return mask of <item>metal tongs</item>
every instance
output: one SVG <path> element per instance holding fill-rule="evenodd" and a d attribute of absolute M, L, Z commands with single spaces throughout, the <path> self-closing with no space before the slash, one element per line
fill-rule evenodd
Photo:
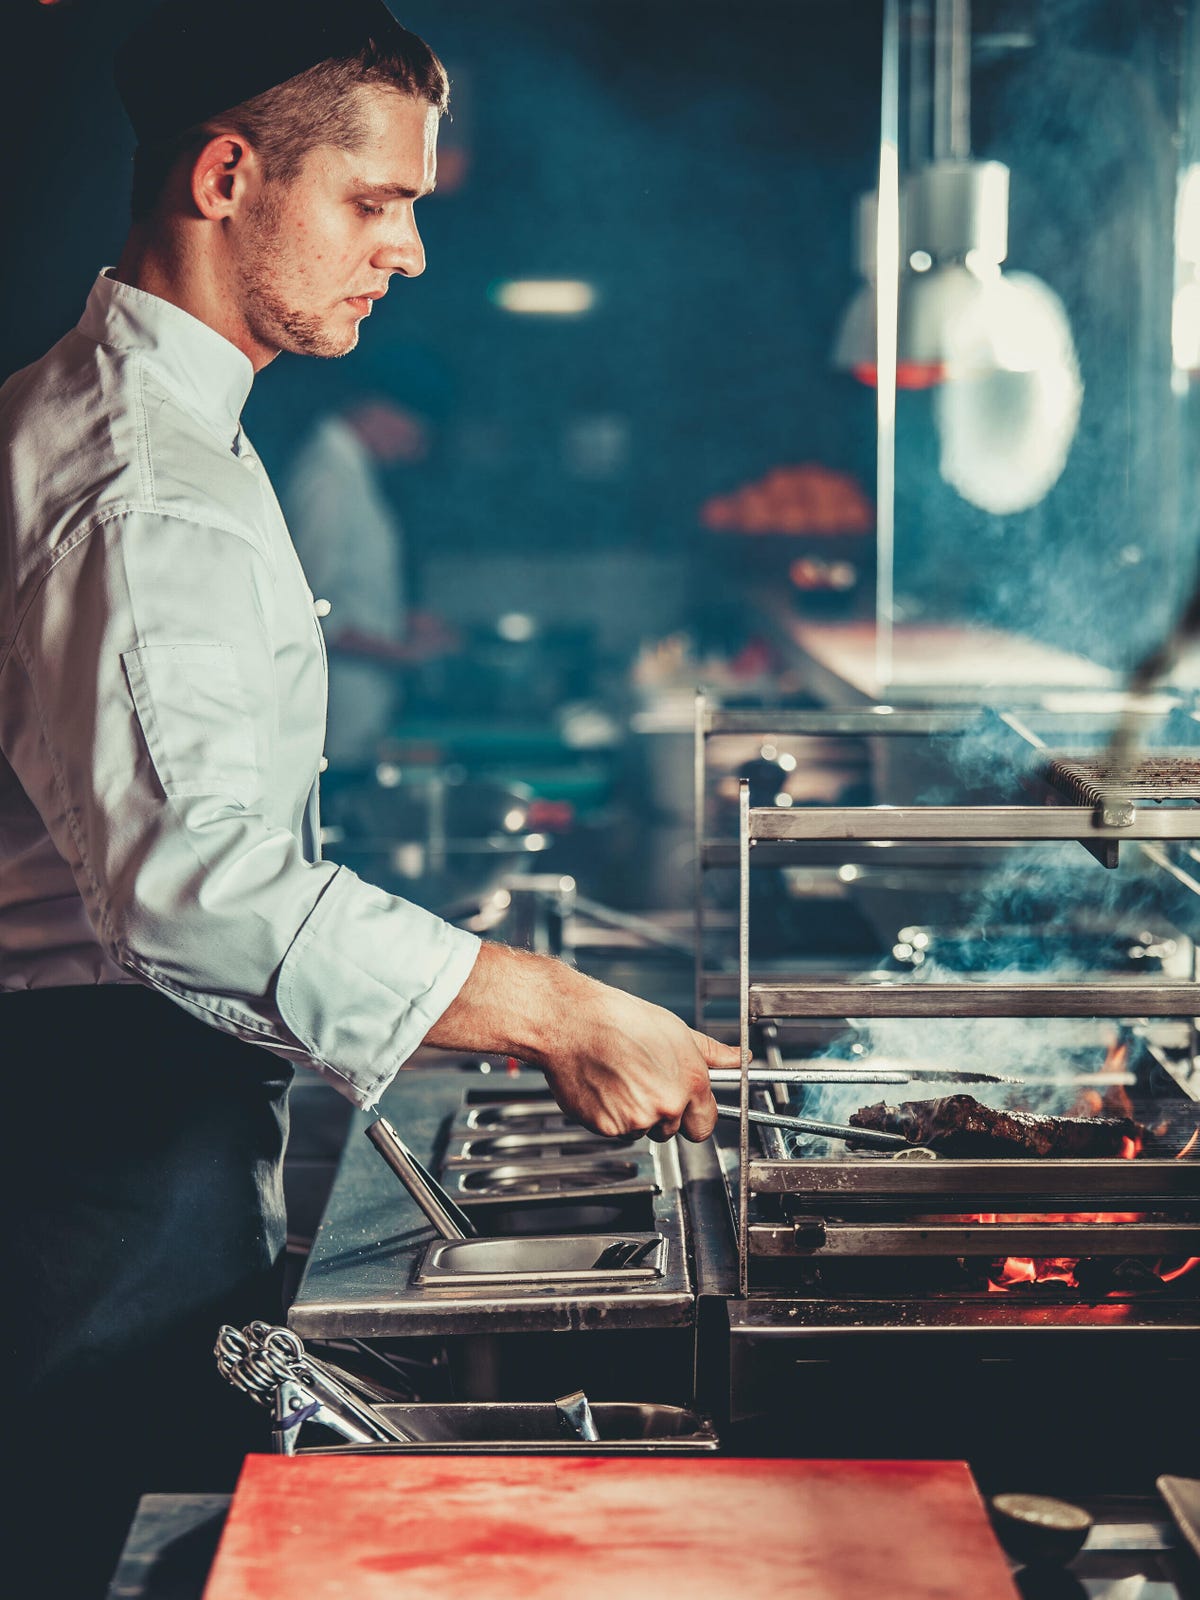
<path fill-rule="evenodd" d="M 794 1132 L 823 1136 L 834 1140 L 851 1141 L 869 1148 L 893 1150 L 904 1148 L 915 1148 L 904 1136 L 868 1129 L 830 1123 L 802 1117 L 751 1110 L 746 1113 L 750 1122 Z M 741 1113 L 738 1107 L 717 1105 L 718 1115 L 734 1120 L 740 1120 Z"/>
<path fill-rule="evenodd" d="M 240 1331 L 229 1325 L 221 1326 L 214 1350 L 219 1371 L 227 1380 L 262 1405 L 274 1408 L 273 1449 L 279 1454 L 294 1455 L 301 1426 L 308 1421 L 319 1423 L 352 1443 L 410 1442 L 413 1437 L 382 1416 L 372 1401 L 389 1399 L 387 1392 L 360 1378 L 341 1372 L 308 1353 L 299 1337 L 288 1329 L 256 1320 Z"/>
<path fill-rule="evenodd" d="M 777 1024 L 765 1021 L 759 1028 L 766 1060 L 766 1067 L 750 1065 L 749 1082 L 756 1086 L 780 1083 L 802 1086 L 846 1085 L 896 1085 L 914 1082 L 940 1082 L 1006 1084 L 1021 1084 L 1021 1078 L 978 1071 L 905 1065 L 889 1067 L 810 1065 L 788 1066 L 783 1059 Z M 739 1068 L 713 1068 L 708 1075 L 713 1089 L 740 1087 L 742 1074 Z"/>

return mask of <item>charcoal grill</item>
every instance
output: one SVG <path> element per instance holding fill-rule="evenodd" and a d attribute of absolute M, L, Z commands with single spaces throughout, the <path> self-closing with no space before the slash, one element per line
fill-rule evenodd
<path fill-rule="evenodd" d="M 752 975 L 750 963 L 750 868 L 790 851 L 809 861 L 822 846 L 917 846 L 933 858 L 963 844 L 1024 845 L 1077 840 L 1109 866 L 1121 841 L 1135 841 L 1159 853 L 1162 843 L 1200 839 L 1200 759 L 1193 750 L 1154 752 L 1119 790 L 1103 787 L 1103 757 L 1051 753 L 1048 741 L 1012 716 L 994 719 L 1011 733 L 1022 782 L 1042 782 L 1030 803 L 1014 805 L 845 806 L 795 809 L 751 806 L 748 782 L 740 785 L 738 860 L 739 877 L 738 1024 L 743 1063 L 736 1189 L 737 1293 L 743 1300 L 753 1292 L 756 1263 L 976 1257 L 1181 1258 L 1200 1255 L 1200 1161 L 1178 1157 L 1200 1125 L 1195 1089 L 1162 1062 L 1143 1079 L 1169 1102 L 1176 1147 L 1148 1150 L 1137 1159 L 896 1159 L 825 1144 L 817 1153 L 790 1150 L 781 1135 L 751 1125 L 751 1037 L 756 1026 L 790 1021 L 856 1023 L 893 1018 L 1185 1019 L 1188 1058 L 1195 1062 L 1195 1017 L 1200 1001 L 1196 977 L 1054 981 L 917 981 L 870 975 L 864 979 Z M 767 738 L 800 732 L 955 734 L 970 726 L 968 720 L 946 712 L 882 715 L 886 709 L 830 713 L 719 712 L 697 702 L 697 837 L 700 868 L 730 859 L 702 838 L 705 739 L 717 732 L 754 730 Z M 731 991 L 730 977 L 706 972 L 698 961 L 697 1008 Z M 843 1100 L 833 1112 L 826 1090 L 817 1108 L 806 1104 L 804 1114 L 844 1122 L 855 1101 Z M 1135 1216 L 1119 1223 L 1085 1220 L 1090 1212 Z M 703 952 L 702 898 L 698 891 L 697 950 Z M 966 1221 L 971 1216 L 1021 1220 Z"/>
<path fill-rule="evenodd" d="M 811 1453 L 967 1453 L 1009 1482 L 1068 1481 L 1151 1482 L 1162 1461 L 1194 1462 L 1173 1397 L 1192 1384 L 1200 1321 L 1200 1267 L 1169 1275 L 1200 1252 L 1200 1160 L 1183 1153 L 1200 1120 L 1195 944 L 1182 934 L 1159 972 L 1062 963 L 1041 974 L 1008 968 L 1000 979 L 928 966 L 921 974 L 820 972 L 750 964 L 751 869 L 789 865 L 849 882 L 885 873 L 957 909 L 990 869 L 1052 854 L 1060 871 L 1098 872 L 1076 845 L 1108 869 L 1128 850 L 1141 882 L 1161 883 L 1167 925 L 1200 904 L 1200 814 L 1191 791 L 1199 724 L 1183 712 L 1170 730 L 1170 781 L 1109 786 L 1066 788 L 1065 769 L 1101 778 L 1104 736 L 1072 713 L 1040 717 L 876 707 L 828 712 L 714 708 L 699 698 L 696 715 L 696 1016 L 701 1026 L 740 1040 L 739 1121 L 721 1122 L 714 1145 L 680 1149 L 697 1252 L 700 1393 L 728 1436 L 753 1451 L 785 1429 Z M 789 1064 L 864 1076 L 907 1065 L 869 1036 L 890 1036 L 892 1017 L 955 1027 L 954 1018 L 999 1018 L 1002 1058 L 962 1060 L 1027 1082 L 969 1091 L 992 1106 L 1063 1113 L 1099 1074 L 1115 1023 L 1131 1049 L 1124 1071 L 1100 1078 L 1129 1090 L 1137 1121 L 1167 1128 L 1134 1159 L 1002 1159 L 862 1151 L 749 1123 L 751 1106 L 841 1124 L 869 1101 L 938 1098 L 954 1087 L 783 1086 L 765 1092 L 749 1065 L 756 1029 L 774 1024 Z M 891 806 L 757 807 L 741 786 L 736 840 L 707 829 L 708 741 L 719 735 L 749 736 L 785 748 L 790 738 L 865 737 Z M 975 731 L 1011 758 L 994 791 L 973 790 L 956 805 L 918 803 L 924 784 L 941 782 L 946 746 Z M 705 924 L 704 874 L 717 868 L 738 872 L 737 963 L 714 966 L 720 930 Z M 1047 1019 L 1054 1055 L 1020 1056 L 1021 1018 Z M 1092 950 L 1122 930 L 1103 917 L 1089 926 Z M 1104 905 L 1120 901 L 1122 883 L 1097 879 Z M 1018 1282 L 1009 1268 L 1028 1262 L 1043 1281 Z M 903 766 L 893 761 L 897 734 L 909 739 Z"/>
<path fill-rule="evenodd" d="M 1134 808 L 1140 803 L 1150 802 L 1184 804 L 1200 804 L 1200 757 L 1191 751 L 1169 749 L 1135 760 L 1126 771 L 1114 771 L 1102 756 L 1089 758 L 1060 756 L 1048 761 L 1043 770 L 1046 781 L 1076 805 L 1088 806 L 1104 815 L 1109 814 L 1114 825 L 1121 825 L 1120 816 L 1133 820 Z"/>

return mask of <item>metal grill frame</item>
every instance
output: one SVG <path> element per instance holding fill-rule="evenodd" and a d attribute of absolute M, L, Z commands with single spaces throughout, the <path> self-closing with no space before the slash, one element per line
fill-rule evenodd
<path fill-rule="evenodd" d="M 1200 840 L 1200 809 L 1142 812 L 1116 826 L 1084 806 L 752 808 L 747 781 L 739 784 L 738 1029 L 741 1059 L 737 1227 L 739 1298 L 748 1298 L 752 1244 L 749 1205 L 751 1192 L 878 1193 L 876 1172 L 888 1162 L 753 1161 L 750 1146 L 750 1025 L 764 1019 L 994 1016 L 1189 1017 L 1194 1025 L 1200 1008 L 1200 985 L 1193 983 L 1026 984 L 790 982 L 753 983 L 750 971 L 750 874 L 753 856 L 774 847 L 860 841 L 949 845 L 980 842 L 1015 845 L 1076 839 L 1108 865 L 1115 865 L 1118 841 Z M 704 971 L 702 874 L 707 864 L 704 830 L 708 735 L 718 732 L 754 732 L 777 737 L 800 734 L 950 733 L 963 731 L 973 719 L 946 712 L 883 715 L 878 711 L 824 713 L 716 712 L 698 694 L 696 709 L 696 1018 L 701 1026 L 709 984 Z M 885 1191 L 897 1199 L 930 1192 L 982 1199 L 999 1189 L 1012 1201 L 1094 1198 L 1101 1169 L 1109 1190 L 1113 1163 L 1065 1161 L 974 1162 L 943 1158 L 936 1162 L 891 1164 Z M 1125 1209 L 1120 1200 L 1138 1195 L 1138 1209 L 1146 1209 L 1152 1196 L 1170 1203 L 1200 1199 L 1200 1164 L 1153 1159 L 1122 1163 L 1120 1195 L 1105 1192 L 1105 1209 Z M 1189 1223 L 1175 1239 L 1200 1245 L 1200 1223 Z M 1005 719 L 1019 738 L 1045 748 L 1014 719 Z M 1037 1254 L 1017 1250 L 1018 1230 L 1006 1236 L 1010 1253 Z M 778 1253 L 779 1239 L 761 1239 L 768 1252 Z"/>

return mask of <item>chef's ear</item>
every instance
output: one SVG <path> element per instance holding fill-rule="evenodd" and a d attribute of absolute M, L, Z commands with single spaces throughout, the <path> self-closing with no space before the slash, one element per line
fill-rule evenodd
<path fill-rule="evenodd" d="M 191 192 L 193 201 L 201 215 L 211 220 L 221 220 L 230 215 L 244 198 L 250 181 L 257 175 L 258 159 L 252 147 L 245 138 L 233 133 L 218 133 L 207 141 L 194 160 L 191 173 Z"/>

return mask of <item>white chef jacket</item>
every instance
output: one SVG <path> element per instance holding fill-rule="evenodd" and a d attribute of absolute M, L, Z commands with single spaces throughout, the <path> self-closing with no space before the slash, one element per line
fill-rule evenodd
<path fill-rule="evenodd" d="M 136 981 L 152 985 L 210 1024 L 319 1070 L 358 1105 L 370 1105 L 457 994 L 479 949 L 476 938 L 316 857 L 316 781 L 325 727 L 325 652 L 309 591 L 271 487 L 238 421 L 254 377 L 250 360 L 210 327 L 168 302 L 100 275 L 77 328 L 0 390 L 0 436 L 6 453 L 0 500 L 0 990 Z"/>

